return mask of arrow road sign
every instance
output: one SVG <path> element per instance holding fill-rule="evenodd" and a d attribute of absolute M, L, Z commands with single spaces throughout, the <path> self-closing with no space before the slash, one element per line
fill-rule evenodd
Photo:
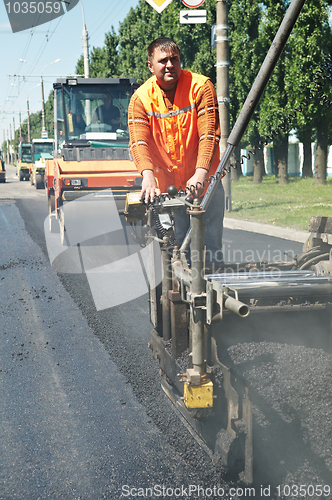
<path fill-rule="evenodd" d="M 193 10 L 189 11 L 180 11 L 180 24 L 185 24 L 206 23 L 207 19 L 207 15 L 206 10 Z"/>
<path fill-rule="evenodd" d="M 161 13 L 172 1 L 173 0 L 145 0 L 159 13 Z"/>

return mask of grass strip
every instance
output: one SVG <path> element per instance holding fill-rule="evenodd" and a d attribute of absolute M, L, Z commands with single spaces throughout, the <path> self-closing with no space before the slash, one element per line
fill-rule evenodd
<path fill-rule="evenodd" d="M 307 230 L 311 216 L 332 216 L 332 178 L 327 178 L 326 185 L 316 185 L 313 178 L 307 178 L 291 177 L 287 185 L 280 185 L 276 176 L 265 176 L 261 184 L 253 185 L 253 177 L 241 177 L 239 181 L 231 182 L 232 211 L 224 213 L 226 217 L 236 218 L 302 230 Z"/>

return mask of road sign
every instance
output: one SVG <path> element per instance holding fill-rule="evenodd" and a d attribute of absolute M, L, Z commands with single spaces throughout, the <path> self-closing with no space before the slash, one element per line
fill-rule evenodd
<path fill-rule="evenodd" d="M 194 10 L 190 11 L 180 11 L 180 23 L 183 24 L 191 24 L 202 23 L 206 23 L 207 19 L 207 17 L 206 10 Z"/>
<path fill-rule="evenodd" d="M 201 6 L 204 2 L 206 0 L 182 0 L 182 2 L 186 7 L 191 8 L 197 8 Z"/>
<path fill-rule="evenodd" d="M 145 0 L 159 13 L 161 13 L 172 1 L 173 0 Z"/>

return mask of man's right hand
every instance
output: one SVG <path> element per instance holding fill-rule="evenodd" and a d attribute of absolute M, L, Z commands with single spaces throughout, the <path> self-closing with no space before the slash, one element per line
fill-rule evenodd
<path fill-rule="evenodd" d="M 161 193 L 160 189 L 158 188 L 154 173 L 152 170 L 144 170 L 142 173 L 143 178 L 140 199 L 144 199 L 145 203 L 148 203 L 149 201 L 153 202 L 155 196 L 159 196 Z"/>

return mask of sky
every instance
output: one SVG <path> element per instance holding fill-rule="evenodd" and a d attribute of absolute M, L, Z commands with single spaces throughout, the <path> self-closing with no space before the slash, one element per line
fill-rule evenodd
<path fill-rule="evenodd" d="M 19 128 L 19 111 L 21 111 L 21 119 L 22 123 L 27 117 L 27 95 L 29 99 L 30 114 L 41 110 L 41 98 L 40 75 L 42 70 L 44 85 L 45 102 L 52 88 L 53 81 L 58 77 L 74 74 L 77 61 L 83 53 L 82 39 L 83 19 L 81 3 L 76 6 L 62 16 L 42 25 L 16 33 L 12 32 L 5 6 L 6 1 L 0 1 L 0 145 L 3 141 L 5 134 L 10 133 L 10 123 L 13 131 L 13 116 L 15 121 L 15 129 Z M 81 0 L 84 10 L 85 22 L 89 37 L 89 49 L 103 46 L 105 35 L 113 25 L 117 32 L 120 22 L 124 20 L 130 9 L 138 5 L 138 0 Z M 30 75 L 26 77 L 17 77 L 7 75 Z M 27 63 L 19 61 L 23 58 Z M 59 59 L 57 63 L 49 64 Z"/>

